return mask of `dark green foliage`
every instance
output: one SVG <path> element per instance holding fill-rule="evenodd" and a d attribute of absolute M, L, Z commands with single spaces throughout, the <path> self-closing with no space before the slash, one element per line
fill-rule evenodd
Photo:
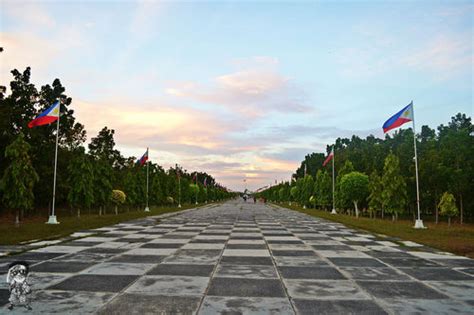
<path fill-rule="evenodd" d="M 358 205 L 361 201 L 365 201 L 367 197 L 368 193 L 368 182 L 369 184 L 368 176 L 359 172 L 353 171 L 343 176 L 340 183 L 340 188 L 341 194 L 345 200 L 349 200 L 354 204 L 356 216 L 357 218 L 359 215 Z"/>
<path fill-rule="evenodd" d="M 19 216 L 19 211 L 33 209 L 34 201 L 33 187 L 38 181 L 38 176 L 32 165 L 28 152 L 31 146 L 25 141 L 23 133 L 20 133 L 12 144 L 6 147 L 5 156 L 9 164 L 5 170 L 3 176 L 0 181 L 0 189 L 4 195 L 2 199 L 7 208 L 17 211 L 17 223 Z"/>
<path fill-rule="evenodd" d="M 8 92 L 0 86 L 0 172 L 3 188 L 0 192 L 0 213 L 9 210 L 33 210 L 35 214 L 51 208 L 54 158 L 56 133 L 56 124 L 46 125 L 30 129 L 26 124 L 57 100 L 61 100 L 61 110 L 58 156 L 56 199 L 57 209 L 68 207 L 78 210 L 95 208 L 104 214 L 107 207 L 111 205 L 112 189 L 122 190 L 127 196 L 125 203 L 127 209 L 135 209 L 143 207 L 146 202 L 146 167 L 137 166 L 135 157 L 124 158 L 115 146 L 114 130 L 104 126 L 88 145 L 89 153 L 84 152 L 86 133 L 83 126 L 75 120 L 72 99 L 65 94 L 65 89 L 58 78 L 51 83 L 38 89 L 30 81 L 31 69 L 27 68 L 24 72 L 12 71 L 13 78 Z M 176 168 L 168 171 L 150 161 L 149 166 L 149 206 L 166 205 L 168 196 L 172 198 L 176 206 L 178 199 L 178 184 Z M 212 176 L 204 172 L 198 172 L 198 201 L 217 200 L 228 198 L 233 195 L 217 183 Z M 181 169 L 181 204 L 196 200 L 189 187 L 191 181 L 191 174 Z M 203 185 L 206 177 L 207 190 Z"/>

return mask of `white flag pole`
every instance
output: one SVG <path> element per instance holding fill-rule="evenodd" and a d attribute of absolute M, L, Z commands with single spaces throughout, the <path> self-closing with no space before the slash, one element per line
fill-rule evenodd
<path fill-rule="evenodd" d="M 149 160 L 148 162 L 149 156 L 149 148 L 147 148 L 147 162 L 146 160 L 147 165 L 147 169 L 146 186 L 146 206 L 144 212 L 150 212 L 149 207 L 149 194 L 148 196 L 149 188 Z"/>
<path fill-rule="evenodd" d="M 56 184 L 57 166 L 58 146 L 59 135 L 60 119 L 60 102 L 59 100 L 58 109 L 57 130 L 56 137 L 55 158 L 54 166 L 53 185 L 53 191 L 52 210 L 48 220 L 45 224 L 59 224 L 56 217 L 55 212 L 55 198 Z"/>
<path fill-rule="evenodd" d="M 416 136 L 415 121 L 414 110 L 413 101 L 411 102 L 412 108 L 412 120 L 413 124 L 414 144 L 414 158 L 415 162 L 416 180 L 417 203 L 417 211 L 418 217 L 416 221 L 415 220 L 415 224 L 414 228 L 418 229 L 422 229 L 426 228 L 424 225 L 420 215 L 420 206 L 419 189 L 419 185 L 418 166 L 417 157 Z"/>
<path fill-rule="evenodd" d="M 196 196 L 195 205 L 199 204 L 198 203 L 198 194 L 199 190 L 198 181 L 198 175 L 197 170 L 195 175 L 196 177 L 195 185 L 196 183 Z"/>
<path fill-rule="evenodd" d="M 335 153 L 334 146 L 333 144 L 332 155 L 333 153 L 332 160 L 332 190 L 333 208 L 331 212 L 331 214 L 337 214 L 335 207 Z"/>
<path fill-rule="evenodd" d="M 180 175 L 179 171 L 181 170 L 178 169 L 178 165 L 176 163 L 176 169 L 178 177 L 178 208 L 181 208 L 181 202 L 180 204 L 181 199 L 181 195 L 180 180 Z"/>

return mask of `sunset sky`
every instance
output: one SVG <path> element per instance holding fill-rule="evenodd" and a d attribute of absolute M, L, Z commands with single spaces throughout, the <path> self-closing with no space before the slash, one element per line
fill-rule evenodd
<path fill-rule="evenodd" d="M 59 77 L 72 101 L 78 121 L 85 125 L 89 138 L 94 137 L 103 126 L 115 129 L 117 146 L 125 156 L 141 156 L 149 145 L 151 160 L 165 167 L 178 163 L 188 170 L 205 170 L 230 189 L 242 190 L 247 177 L 247 187 L 255 189 L 275 181 L 288 180 L 307 153 L 321 152 L 338 137 L 382 135 L 381 126 L 386 119 L 413 100 L 417 127 L 427 124 L 434 128 L 459 112 L 473 116 L 473 24 L 474 6 L 472 1 L 326 1 L 319 2 L 225 1 L 160 2 L 156 1 L 38 1 L 0 0 L 0 44 L 5 50 L 0 55 L 0 85 L 7 85 L 11 79 L 10 70 L 32 66 L 32 81 L 39 87 Z"/>

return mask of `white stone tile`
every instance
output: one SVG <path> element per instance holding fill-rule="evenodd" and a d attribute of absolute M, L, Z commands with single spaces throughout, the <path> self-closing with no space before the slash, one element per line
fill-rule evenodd
<path fill-rule="evenodd" d="M 173 254 L 178 250 L 175 248 L 135 248 L 123 253 L 125 255 L 169 255 Z"/>
<path fill-rule="evenodd" d="M 250 249 L 252 250 L 229 249 L 225 249 L 223 255 L 226 256 L 238 256 L 257 257 L 269 257 L 271 253 L 267 250 L 256 250 Z"/>

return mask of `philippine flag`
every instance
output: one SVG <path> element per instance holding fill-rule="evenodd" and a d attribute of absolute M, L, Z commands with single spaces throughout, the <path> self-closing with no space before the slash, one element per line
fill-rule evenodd
<path fill-rule="evenodd" d="M 138 165 L 143 166 L 148 160 L 148 147 L 147 150 L 143 155 L 137 162 L 137 164 L 140 164 Z"/>
<path fill-rule="evenodd" d="M 397 113 L 388 119 L 383 125 L 383 129 L 384 133 L 386 133 L 391 130 L 399 127 L 404 124 L 408 122 L 413 121 L 413 102 L 410 103 L 410 104 L 405 107 Z"/>
<path fill-rule="evenodd" d="M 334 154 L 334 149 L 333 147 L 330 153 L 327 157 L 323 163 L 323 167 L 326 166 L 329 161 L 331 161 L 332 158 L 333 160 Z"/>
<path fill-rule="evenodd" d="M 49 124 L 56 121 L 59 117 L 60 109 L 60 105 L 59 101 L 56 101 L 52 106 L 35 118 L 35 119 L 28 123 L 28 127 L 31 128 L 38 126 Z"/>

